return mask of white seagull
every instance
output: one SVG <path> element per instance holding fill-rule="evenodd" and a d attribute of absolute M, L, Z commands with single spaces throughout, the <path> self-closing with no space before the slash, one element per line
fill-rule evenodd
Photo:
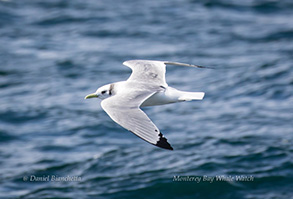
<path fill-rule="evenodd" d="M 202 100 L 205 94 L 204 92 L 184 92 L 168 86 L 165 79 L 166 64 L 202 68 L 206 67 L 194 65 L 175 62 L 163 61 L 139 60 L 130 60 L 122 63 L 132 69 L 132 74 L 126 81 L 122 81 L 105 85 L 97 89 L 95 93 L 87 95 L 84 99 L 93 98 L 98 98 L 102 99 L 101 105 L 104 110 L 110 117 L 110 118 L 123 127 L 144 140 L 156 146 L 166 149 L 173 150 L 172 146 L 168 142 L 167 140 L 156 126 L 142 110 L 140 107 L 160 105 L 179 102 L 195 100 Z"/>

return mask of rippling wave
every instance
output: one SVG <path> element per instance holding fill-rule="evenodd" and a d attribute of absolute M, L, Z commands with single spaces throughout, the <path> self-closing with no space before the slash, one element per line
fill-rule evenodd
<path fill-rule="evenodd" d="M 185 0 L 141 1 L 42 0 L 32 1 L 1 0 L 0 5 L 0 146 L 0 198 L 190 198 L 291 198 L 293 181 L 292 143 L 293 139 L 293 89 L 293 39 L 292 2 L 288 0 L 280 1 L 261 0 L 237 1 L 216 0 L 202 1 Z M 84 96 L 105 84 L 127 79 L 131 71 L 126 67 L 122 66 L 122 62 L 129 59 L 148 59 L 177 61 L 214 67 L 210 69 L 183 68 L 172 66 L 167 68 L 167 81 L 170 86 L 187 91 L 204 91 L 206 95 L 203 101 L 181 103 L 149 108 L 145 111 L 173 145 L 174 151 L 166 151 L 147 144 L 113 122 L 101 108 L 97 100 L 83 101 Z M 174 181 L 174 176 L 200 177 L 201 182 L 187 181 Z M 250 181 L 236 180 L 236 176 L 253 177 Z M 218 175 L 234 180 L 215 180 Z M 215 181 L 202 181 L 205 177 Z"/>

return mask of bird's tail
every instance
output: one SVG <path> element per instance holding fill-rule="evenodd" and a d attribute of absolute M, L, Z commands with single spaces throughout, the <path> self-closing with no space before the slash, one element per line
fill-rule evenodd
<path fill-rule="evenodd" d="M 181 96 L 178 98 L 180 101 L 187 101 L 198 100 L 202 100 L 205 94 L 204 92 L 183 92 L 179 95 Z"/>

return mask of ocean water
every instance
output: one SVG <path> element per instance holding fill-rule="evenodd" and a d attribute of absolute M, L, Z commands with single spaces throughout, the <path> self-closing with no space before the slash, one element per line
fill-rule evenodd
<path fill-rule="evenodd" d="M 291 0 L 250 0 L 246 1 L 210 0 L 151 0 L 147 1 L 113 0 L 33 0 L 1 0 L 0 5 L 0 199 L 21 198 L 29 199 L 44 198 L 101 198 L 105 199 L 136 198 L 191 198 L 284 199 L 293 198 L 293 4 Z M 99 100 L 84 100 L 84 96 L 93 92 L 102 85 L 127 79 L 131 71 L 121 63 L 130 59 L 144 59 L 176 61 L 212 67 L 215 69 L 202 69 L 168 66 L 166 77 L 169 85 L 181 90 L 192 91 L 202 91 L 206 93 L 204 100 L 147 108 L 146 112 L 172 144 L 174 151 L 163 150 L 145 142 L 113 122 L 101 108 Z"/>

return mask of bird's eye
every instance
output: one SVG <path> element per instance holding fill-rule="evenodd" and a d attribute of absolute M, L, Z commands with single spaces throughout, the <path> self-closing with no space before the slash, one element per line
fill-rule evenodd
<path fill-rule="evenodd" d="M 106 92 L 106 90 L 105 90 L 101 92 L 101 94 L 105 94 Z"/>

